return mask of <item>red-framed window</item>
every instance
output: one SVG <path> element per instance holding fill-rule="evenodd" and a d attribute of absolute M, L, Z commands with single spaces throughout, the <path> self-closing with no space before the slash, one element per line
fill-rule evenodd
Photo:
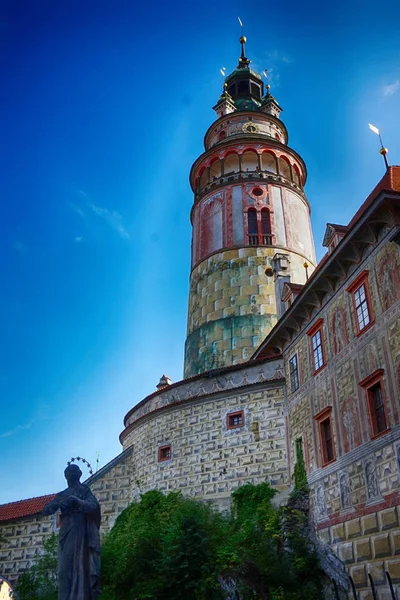
<path fill-rule="evenodd" d="M 323 410 L 314 417 L 317 423 L 320 443 L 321 455 L 321 466 L 323 467 L 335 461 L 336 457 L 334 439 L 332 417 L 332 407 L 330 406 Z"/>
<path fill-rule="evenodd" d="M 241 411 L 237 411 L 230 413 L 227 414 L 226 420 L 227 429 L 234 429 L 242 427 L 245 425 L 245 421 L 244 410 L 239 410 Z"/>
<path fill-rule="evenodd" d="M 261 208 L 260 215 L 254 207 L 250 207 L 247 212 L 248 240 L 249 245 L 272 245 L 271 220 L 270 211 L 266 208 Z"/>
<path fill-rule="evenodd" d="M 314 371 L 314 375 L 316 374 L 325 367 L 326 363 L 324 346 L 323 325 L 323 319 L 320 319 L 306 332 L 310 339 L 310 347 Z"/>
<path fill-rule="evenodd" d="M 351 294 L 352 298 L 353 309 L 357 331 L 357 335 L 361 335 L 365 331 L 371 327 L 374 322 L 371 299 L 369 290 L 368 279 L 368 270 L 363 270 L 347 289 L 347 291 Z"/>
<path fill-rule="evenodd" d="M 373 373 L 362 381 L 360 382 L 360 386 L 364 388 L 366 395 L 367 406 L 372 435 L 372 439 L 379 437 L 390 430 L 385 393 L 383 382 L 384 369 L 378 369 Z"/>
<path fill-rule="evenodd" d="M 170 444 L 159 447 L 158 452 L 158 461 L 161 462 L 167 461 L 171 459 L 172 457 L 172 448 L 171 444 Z"/>

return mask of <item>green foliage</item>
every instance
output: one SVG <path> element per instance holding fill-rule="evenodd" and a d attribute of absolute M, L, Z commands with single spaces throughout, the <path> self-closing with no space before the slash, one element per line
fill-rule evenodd
<path fill-rule="evenodd" d="M 296 494 L 286 508 L 275 508 L 271 502 L 276 492 L 268 483 L 257 485 L 246 484 L 233 493 L 232 515 L 224 515 L 214 510 L 207 504 L 183 498 L 178 492 L 164 495 L 157 491 L 145 493 L 140 502 L 132 504 L 118 518 L 114 527 L 105 539 L 102 550 L 102 600 L 221 600 L 225 597 L 220 586 L 233 584 L 243 600 L 318 600 L 322 597 L 319 583 L 321 572 L 307 536 L 308 515 L 302 506 L 308 506 L 306 495 L 302 496 L 303 505 L 299 505 Z"/>
<path fill-rule="evenodd" d="M 295 490 L 300 492 L 306 490 L 308 485 L 304 459 L 303 449 L 302 444 L 302 439 L 300 438 L 296 440 L 296 464 L 294 470 L 294 484 Z"/>
<path fill-rule="evenodd" d="M 58 591 L 57 590 L 57 582 L 58 560 L 57 550 L 58 538 L 54 533 L 44 541 L 44 552 L 32 567 L 20 576 L 15 588 L 16 597 L 20 600 L 57 600 Z"/>
<path fill-rule="evenodd" d="M 190 598 L 197 600 L 217 600 L 222 598 L 218 583 L 217 549 L 220 537 L 224 535 L 226 524 L 222 516 L 207 504 L 186 499 L 174 492 L 164 496 L 161 492 L 152 491 L 143 495 L 140 502 L 130 505 L 118 518 L 111 532 L 106 536 L 102 549 L 102 600 L 153 600 L 157 599 L 186 600 Z"/>
<path fill-rule="evenodd" d="M 223 590 L 233 586 L 241 600 L 318 600 L 322 599 L 321 584 L 322 573 L 311 543 L 308 521 L 308 489 L 295 490 L 285 507 L 277 507 L 271 502 L 277 492 L 267 482 L 256 486 L 247 483 L 234 492 L 231 514 L 222 514 L 206 503 L 188 499 L 176 492 L 165 495 L 158 491 L 148 492 L 122 512 L 111 531 L 105 536 L 102 546 L 102 600 L 222 600 L 226 597 Z M 45 542 L 45 551 L 32 568 L 20 577 L 16 589 L 19 600 L 57 600 L 57 537 L 53 536 Z"/>

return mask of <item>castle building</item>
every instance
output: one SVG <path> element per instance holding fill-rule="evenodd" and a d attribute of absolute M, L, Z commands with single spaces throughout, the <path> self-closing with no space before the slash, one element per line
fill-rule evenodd
<path fill-rule="evenodd" d="M 244 483 L 269 481 L 280 493 L 281 500 L 291 489 L 297 456 L 304 455 L 311 500 L 311 518 L 320 539 L 332 548 L 346 568 L 358 600 L 372 599 L 371 581 L 380 600 L 400 590 L 400 167 L 390 167 L 347 226 L 328 223 L 323 242 L 328 251 L 316 266 L 309 207 L 304 191 L 307 170 L 301 157 L 288 146 L 288 134 L 280 118 L 281 109 L 245 56 L 245 38 L 241 38 L 242 51 L 237 68 L 226 79 L 223 92 L 215 107 L 217 119 L 205 134 L 205 151 L 195 162 L 189 176 L 195 199 L 190 218 L 193 227 L 188 326 L 185 355 L 185 379 L 174 383 L 164 374 L 154 392 L 134 405 L 125 417 L 120 440 L 124 451 L 86 482 L 102 504 L 102 530 L 107 531 L 124 508 L 144 492 L 156 488 L 165 492 L 177 490 L 193 498 L 211 500 L 222 508 L 228 507 L 232 492 Z M 57 529 L 56 519 L 39 515 L 49 496 L 0 505 L 0 531 L 6 540 L 0 543 L 0 581 L 13 583 L 39 553 L 45 536 Z"/>

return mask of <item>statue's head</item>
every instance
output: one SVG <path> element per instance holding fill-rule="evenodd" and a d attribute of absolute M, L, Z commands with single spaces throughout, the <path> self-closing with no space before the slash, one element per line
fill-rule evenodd
<path fill-rule="evenodd" d="M 68 465 L 64 472 L 65 477 L 69 485 L 76 483 L 79 483 L 82 472 L 77 464 L 71 464 L 69 465 Z"/>

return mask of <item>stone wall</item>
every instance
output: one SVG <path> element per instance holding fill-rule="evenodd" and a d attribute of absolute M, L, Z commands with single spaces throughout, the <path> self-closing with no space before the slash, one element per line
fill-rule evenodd
<path fill-rule="evenodd" d="M 324 541 L 329 542 L 347 566 L 359 592 L 359 599 L 372 598 L 367 579 L 369 572 L 378 586 L 378 598 L 390 598 L 384 571 L 390 573 L 396 589 L 400 590 L 400 493 L 400 422 L 399 417 L 400 367 L 400 263 L 399 246 L 390 240 L 394 231 L 385 229 L 377 246 L 370 246 L 363 259 L 338 286 L 321 308 L 284 351 L 285 371 L 288 382 L 287 408 L 289 427 L 291 470 L 294 468 L 296 439 L 302 439 L 306 465 L 311 492 L 312 512 L 316 527 Z M 373 435 L 368 412 L 366 392 L 359 382 L 380 369 L 384 370 L 382 382 L 387 406 L 388 429 L 379 435 Z M 351 293 L 345 290 L 363 270 L 368 270 L 368 279 L 374 323 L 361 334 L 357 333 Z M 314 417 L 326 407 L 331 407 L 335 460 L 323 467 L 318 424 Z M 318 319 L 322 319 L 326 366 L 314 376 L 308 329 Z M 289 379 L 289 359 L 297 353 L 299 365 L 300 387 L 295 393 L 291 393 Z"/>
<path fill-rule="evenodd" d="M 268 367 L 272 375 L 275 369 L 275 378 L 260 381 L 261 364 L 248 370 L 244 368 L 214 376 L 220 381 L 219 391 L 227 376 L 236 382 L 245 381 L 244 385 L 196 397 L 166 405 L 135 420 L 135 410 L 128 415 L 127 426 L 121 437 L 125 449 L 133 445 L 133 461 L 135 465 L 134 484 L 134 495 L 155 488 L 166 492 L 176 490 L 195 498 L 212 500 L 224 507 L 229 501 L 231 493 L 241 485 L 249 481 L 256 484 L 267 480 L 280 490 L 288 490 L 288 479 L 285 424 L 283 413 L 284 392 L 280 361 L 270 361 Z M 244 426 L 232 429 L 227 429 L 227 414 L 241 410 L 244 415 Z M 171 446 L 171 456 L 169 460 L 159 462 L 158 449 L 165 446 Z M 167 390 L 163 393 L 173 395 L 173 390 Z M 252 381 L 254 373 L 256 379 L 258 374 L 258 381 Z"/>

